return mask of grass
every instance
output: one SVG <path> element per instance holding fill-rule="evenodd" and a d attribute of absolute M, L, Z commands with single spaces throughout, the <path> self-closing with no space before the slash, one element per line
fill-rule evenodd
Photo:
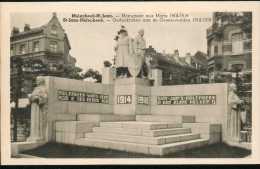
<path fill-rule="evenodd" d="M 166 158 L 242 158 L 250 155 L 252 151 L 244 149 L 227 145 L 223 143 L 216 144 L 198 148 L 183 151 L 163 156 L 156 156 L 137 153 L 133 153 L 121 151 L 104 149 L 91 147 L 87 147 L 72 145 L 63 144 L 55 143 L 48 143 L 44 145 L 35 149 L 24 152 L 22 153 L 26 154 L 40 157 L 51 158 L 157 158 L 161 157 Z"/>

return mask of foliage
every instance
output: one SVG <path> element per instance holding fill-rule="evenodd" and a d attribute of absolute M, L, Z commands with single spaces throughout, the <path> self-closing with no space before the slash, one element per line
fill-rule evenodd
<path fill-rule="evenodd" d="M 106 60 L 106 61 L 103 62 L 105 68 L 106 67 L 111 67 L 112 63 L 111 62 Z"/>
<path fill-rule="evenodd" d="M 96 79 L 96 82 L 99 83 L 102 81 L 102 76 L 98 71 L 91 68 L 87 70 L 82 76 L 83 80 L 84 79 L 91 77 L 94 79 Z"/>

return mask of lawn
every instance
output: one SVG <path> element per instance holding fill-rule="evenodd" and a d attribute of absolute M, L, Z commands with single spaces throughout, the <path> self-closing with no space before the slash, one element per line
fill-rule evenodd
<path fill-rule="evenodd" d="M 133 153 L 121 151 L 104 149 L 91 147 L 87 147 L 71 145 L 55 143 L 48 143 L 44 145 L 35 149 L 24 152 L 22 153 L 26 154 L 40 157 L 51 158 L 158 158 L 162 157 L 165 158 L 242 158 L 250 155 L 252 151 L 236 147 L 229 146 L 223 143 L 216 144 L 199 148 L 192 149 L 179 152 L 170 154 L 163 156 L 158 156 L 148 155 L 137 153 Z"/>

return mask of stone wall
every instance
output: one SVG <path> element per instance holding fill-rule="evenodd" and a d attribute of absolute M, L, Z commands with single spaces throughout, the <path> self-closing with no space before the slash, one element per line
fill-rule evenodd
<path fill-rule="evenodd" d="M 196 122 L 201 123 L 207 122 L 215 124 L 222 124 L 223 138 L 224 138 L 226 122 L 227 108 L 227 87 L 228 87 L 226 83 L 219 83 L 215 84 L 201 84 L 169 86 L 151 87 L 151 114 L 154 115 L 192 115 L 196 116 Z M 216 104 L 204 105 L 157 105 L 157 96 L 184 96 L 186 95 L 216 95 Z"/>
<path fill-rule="evenodd" d="M 122 79 L 113 85 L 87 82 L 76 80 L 53 77 L 46 77 L 46 86 L 49 93 L 48 100 L 48 140 L 53 140 L 55 136 L 53 133 L 55 127 L 54 124 L 57 121 L 72 121 L 77 120 L 77 114 L 85 113 L 90 114 L 105 114 L 128 115 L 136 115 L 140 114 L 147 115 L 172 115 L 176 117 L 176 115 L 187 116 L 195 116 L 197 124 L 198 123 L 222 124 L 223 137 L 225 137 L 226 116 L 227 112 L 227 83 L 188 85 L 166 86 L 155 86 L 151 87 L 147 84 L 142 84 L 138 81 L 134 81 L 130 79 Z M 216 103 L 212 104 L 191 104 L 169 105 L 159 105 L 157 102 L 158 96 L 192 96 L 195 95 L 199 96 L 204 95 L 212 95 L 216 96 Z M 58 99 L 58 92 L 59 90 L 90 93 L 106 95 L 110 98 L 107 103 L 94 103 L 74 101 L 64 101 Z M 118 95 L 123 95 L 126 94 L 132 95 L 132 104 L 117 104 L 116 100 Z M 136 97 L 140 95 L 149 97 L 149 105 L 144 105 L 136 104 Z M 127 84 L 123 84 L 122 80 L 128 83 Z M 128 84 L 130 80 L 134 84 Z M 135 86 L 132 92 L 131 87 Z"/>
<path fill-rule="evenodd" d="M 108 85 L 96 83 L 86 82 L 78 80 L 54 77 L 45 77 L 47 90 L 48 90 L 48 118 L 48 140 L 53 140 L 55 136 L 53 135 L 55 121 L 65 121 L 76 120 L 78 114 L 84 113 L 97 114 L 112 114 L 113 110 L 113 90 L 114 90 L 112 85 Z M 63 101 L 58 99 L 58 90 L 71 91 L 91 93 L 107 95 L 109 96 L 109 100 L 108 104 L 100 103 L 93 103 L 73 101 Z"/>

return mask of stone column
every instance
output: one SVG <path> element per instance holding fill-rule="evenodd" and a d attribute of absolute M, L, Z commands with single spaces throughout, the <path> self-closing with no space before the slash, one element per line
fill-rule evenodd
<path fill-rule="evenodd" d="M 154 86 L 161 86 L 162 84 L 162 70 L 160 69 L 152 69 L 152 78 L 154 81 Z"/>
<path fill-rule="evenodd" d="M 115 77 L 116 75 L 115 68 L 108 67 L 104 67 L 102 70 L 102 84 L 113 84 L 114 82 Z"/>

